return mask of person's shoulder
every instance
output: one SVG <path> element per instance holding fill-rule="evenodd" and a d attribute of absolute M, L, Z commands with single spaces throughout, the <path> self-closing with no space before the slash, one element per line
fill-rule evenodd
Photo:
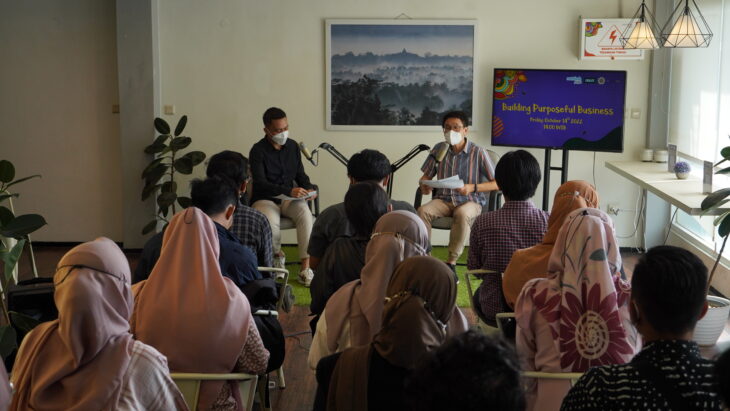
<path fill-rule="evenodd" d="M 335 216 L 345 216 L 345 206 L 344 202 L 340 202 L 332 205 L 326 208 L 320 212 L 318 219 L 323 217 L 327 218 L 331 218 Z"/>
<path fill-rule="evenodd" d="M 254 208 L 247 205 L 241 205 L 237 206 L 236 213 L 243 217 L 244 216 L 251 218 L 255 220 L 262 221 L 267 220 L 264 214 Z"/>
<path fill-rule="evenodd" d="M 400 210 L 409 211 L 415 213 L 416 213 L 416 211 L 412 204 L 406 201 L 396 200 L 390 200 L 390 204 L 392 205 L 393 210 Z"/>
<path fill-rule="evenodd" d="M 252 145 L 251 152 L 252 152 L 255 150 L 259 150 L 266 146 L 264 145 L 267 144 L 268 144 L 265 137 L 262 138 Z"/>

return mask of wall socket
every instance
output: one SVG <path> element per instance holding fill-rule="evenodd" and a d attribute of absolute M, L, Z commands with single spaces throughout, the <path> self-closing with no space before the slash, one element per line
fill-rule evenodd
<path fill-rule="evenodd" d="M 610 214 L 617 216 L 619 213 L 620 209 L 618 205 L 616 204 L 608 204 L 607 207 L 607 213 Z"/>

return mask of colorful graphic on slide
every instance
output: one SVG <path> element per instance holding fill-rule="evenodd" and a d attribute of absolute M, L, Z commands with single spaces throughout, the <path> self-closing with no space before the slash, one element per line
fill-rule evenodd
<path fill-rule="evenodd" d="M 495 81 L 494 98 L 498 100 L 502 100 L 512 97 L 518 82 L 526 82 L 527 78 L 522 71 L 508 70 L 497 70 L 495 76 Z"/>
<path fill-rule="evenodd" d="M 596 35 L 598 33 L 599 29 L 603 27 L 601 22 L 586 22 L 585 27 L 585 37 L 592 37 Z"/>
<path fill-rule="evenodd" d="M 495 87 L 492 117 L 492 144 L 504 146 L 563 148 L 575 150 L 622 152 L 624 103 L 625 97 L 626 71 L 552 70 L 506 70 L 496 69 L 495 74 Z M 519 83 L 519 92 L 515 92 L 514 84 L 509 92 L 509 99 L 500 98 L 500 94 L 504 94 L 507 73 L 517 73 L 525 79 Z"/>

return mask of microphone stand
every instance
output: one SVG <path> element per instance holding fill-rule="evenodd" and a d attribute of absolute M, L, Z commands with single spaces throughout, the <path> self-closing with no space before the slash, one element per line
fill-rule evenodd
<path fill-rule="evenodd" d="M 346 167 L 347 167 L 348 163 L 348 159 L 343 155 L 329 143 L 323 142 L 314 150 L 313 154 L 321 148 L 327 151 Z"/>
<path fill-rule="evenodd" d="M 401 158 L 397 160 L 391 164 L 391 171 L 390 176 L 387 187 L 387 192 L 389 199 L 392 194 L 393 183 L 394 177 L 394 173 L 415 157 L 421 152 L 430 150 L 429 146 L 424 144 L 420 144 L 415 147 L 409 152 Z"/>

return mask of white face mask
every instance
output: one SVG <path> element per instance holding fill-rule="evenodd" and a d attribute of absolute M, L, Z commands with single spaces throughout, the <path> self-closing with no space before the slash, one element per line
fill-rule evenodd
<path fill-rule="evenodd" d="M 444 131 L 444 137 L 446 142 L 451 145 L 455 145 L 459 144 L 462 140 L 462 134 L 459 132 L 451 130 L 452 131 Z"/>
<path fill-rule="evenodd" d="M 288 130 L 286 130 L 282 132 L 271 136 L 272 139 L 276 144 L 283 145 L 285 144 L 288 138 Z"/>

